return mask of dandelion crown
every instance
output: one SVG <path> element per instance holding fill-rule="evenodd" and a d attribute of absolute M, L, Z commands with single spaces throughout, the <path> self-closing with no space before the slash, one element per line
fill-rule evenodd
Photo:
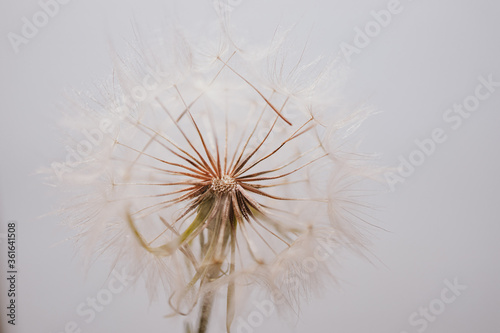
<path fill-rule="evenodd" d="M 67 112 L 71 130 L 95 139 L 75 163 L 65 162 L 52 166 L 60 184 L 73 194 L 61 211 L 64 220 L 76 229 L 76 239 L 90 259 L 97 253 L 106 253 L 114 257 L 117 263 L 144 280 L 152 298 L 165 294 L 174 314 L 196 316 L 196 332 L 206 332 L 215 300 L 224 300 L 226 328 L 230 332 L 237 308 L 244 302 L 246 290 L 258 285 L 268 290 L 275 303 L 293 307 L 314 288 L 323 286 L 333 274 L 331 263 L 341 248 L 362 249 L 364 241 L 356 223 L 362 219 L 356 193 L 358 184 L 368 177 L 366 170 L 360 167 L 360 155 L 346 144 L 366 115 L 362 109 L 346 113 L 336 106 L 331 89 L 336 67 L 320 60 L 304 64 L 300 55 L 292 62 L 288 60 L 285 34 L 276 33 L 271 44 L 266 47 L 249 51 L 224 32 L 217 38 L 195 42 L 177 29 L 172 43 L 161 40 L 148 44 L 141 41 L 132 47 L 133 56 L 116 61 L 112 79 L 93 95 L 77 94 Z"/>

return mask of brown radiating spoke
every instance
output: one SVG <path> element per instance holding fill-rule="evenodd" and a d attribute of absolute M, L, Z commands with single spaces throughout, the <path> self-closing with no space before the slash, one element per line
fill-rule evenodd
<path fill-rule="evenodd" d="M 216 167 L 214 159 L 211 153 L 208 149 L 204 138 L 194 118 L 181 93 L 177 87 L 178 86 L 174 86 L 181 100 L 187 109 L 187 112 L 193 124 L 194 125 L 203 147 L 206 155 L 208 158 L 211 165 L 213 169 L 212 170 L 218 175 L 221 171 L 217 171 L 217 167 Z"/>
<path fill-rule="evenodd" d="M 179 122 L 184 116 L 191 107 L 206 93 L 207 89 L 206 89 L 193 100 L 181 113 L 175 122 Z M 226 66 L 224 62 L 223 63 L 223 64 L 219 71 L 217 72 L 215 76 L 210 82 L 207 87 L 207 88 L 211 86 L 219 76 L 222 72 Z M 229 62 L 232 57 L 236 54 L 236 50 L 231 55 L 226 62 Z"/>
<path fill-rule="evenodd" d="M 279 117 L 277 117 L 272 125 L 269 130 L 267 134 L 260 143 L 253 151 L 252 153 L 248 155 L 246 159 L 238 165 L 239 164 L 235 165 L 235 167 L 232 171 L 233 176 L 234 175 L 239 173 L 239 172 L 257 152 L 263 145 L 265 143 L 272 132 L 277 122 L 278 118 Z M 282 111 L 284 107 L 285 107 L 289 99 L 288 96 L 287 98 L 284 102 L 281 108 Z"/>
<path fill-rule="evenodd" d="M 292 126 L 292 123 L 286 119 L 276 107 L 259 91 L 256 87 L 240 74 L 236 71 L 224 61 L 218 57 L 218 61 L 219 60 L 226 65 L 226 67 L 239 77 L 246 83 L 254 90 L 255 90 L 260 97 L 265 101 L 278 116 L 289 125 Z"/>
<path fill-rule="evenodd" d="M 253 187 L 257 189 L 264 188 L 270 188 L 282 186 L 285 186 L 293 184 L 304 183 L 308 181 L 308 179 L 301 179 L 303 180 L 291 181 L 287 181 L 279 183 L 262 185 L 263 184 L 252 184 Z"/>
<path fill-rule="evenodd" d="M 263 157 L 248 167 L 238 173 L 236 176 L 237 177 L 240 175 L 245 173 L 263 161 L 267 159 L 275 154 L 288 143 L 298 137 L 307 132 L 313 128 L 314 128 L 314 125 L 311 126 L 302 131 L 301 130 L 309 123 L 314 119 L 311 118 L 298 129 L 276 149 L 267 155 Z"/>
<path fill-rule="evenodd" d="M 250 192 L 252 192 L 261 196 L 267 197 L 275 200 L 286 201 L 311 201 L 311 199 L 299 198 L 290 198 L 275 196 L 269 194 L 265 192 L 259 190 L 250 185 L 242 184 L 240 185 L 246 190 Z"/>
<path fill-rule="evenodd" d="M 175 121 L 168 109 L 157 97 L 156 100 L 169 116 L 174 123 L 176 127 L 180 132 L 183 136 L 189 145 L 194 151 L 199 158 L 201 159 L 201 163 L 206 169 L 206 171 L 213 175 L 215 175 L 214 171 L 213 171 L 203 157 L 194 146 L 192 142 L 191 141 L 185 133 L 180 126 L 178 122 Z"/>
<path fill-rule="evenodd" d="M 122 142 L 116 142 L 117 144 L 134 151 L 136 152 L 140 152 L 145 156 L 149 157 L 165 164 L 177 167 L 186 169 L 193 172 L 194 173 L 196 173 L 196 178 L 205 179 L 210 179 L 207 176 L 200 173 L 196 170 L 185 166 L 181 164 L 169 162 L 154 156 L 147 154 L 129 146 L 121 143 Z M 171 172 L 175 172 L 173 171 L 168 171 Z"/>
<path fill-rule="evenodd" d="M 246 176 L 241 177 L 237 178 L 238 181 L 245 182 L 251 182 L 269 180 L 273 180 L 283 178 L 287 176 L 291 175 L 303 169 L 309 165 L 314 163 L 319 160 L 329 155 L 325 154 L 291 171 L 287 173 L 272 177 L 257 177 L 257 178 Z"/>
<path fill-rule="evenodd" d="M 192 199 L 197 196 L 201 194 L 200 193 L 203 189 L 203 187 L 199 187 L 190 192 L 178 198 L 173 199 L 165 201 L 151 205 L 133 213 L 132 215 L 137 215 L 137 214 L 149 209 L 157 207 L 163 205 L 176 204 L 180 202 L 185 201 Z M 161 209 L 166 208 L 165 206 Z"/>
<path fill-rule="evenodd" d="M 245 133 L 244 132 L 242 133 L 239 141 L 236 148 L 235 154 L 234 154 L 230 164 L 232 168 L 231 173 L 232 175 L 234 171 L 234 167 L 238 165 L 243 157 L 247 147 L 255 133 L 261 121 L 265 111 L 266 107 L 264 107 L 252 131 L 248 137 L 243 148 L 240 153 L 236 163 L 234 163 L 235 158 L 237 155 L 240 146 L 244 138 Z"/>
<path fill-rule="evenodd" d="M 199 182 L 190 180 L 192 181 L 175 182 L 165 183 L 143 183 L 133 182 L 119 183 L 113 182 L 112 185 L 115 186 L 127 186 L 131 185 L 146 186 L 170 186 L 189 185 L 195 185 L 199 184 Z"/>
<path fill-rule="evenodd" d="M 209 112 L 209 118 L 211 127 L 213 130 L 213 139 L 215 144 L 216 152 L 216 161 L 217 165 L 216 169 L 217 175 L 220 179 L 225 174 L 225 170 L 223 168 L 222 170 L 220 151 L 219 145 L 219 141 L 217 135 L 217 131 L 213 129 L 216 129 L 215 122 L 213 118 L 213 114 Z M 227 135 L 226 137 L 226 150 L 227 148 Z"/>
<path fill-rule="evenodd" d="M 299 155 L 293 159 L 289 162 L 276 168 L 263 171 L 248 175 L 244 176 L 246 178 L 258 177 L 259 176 L 279 171 L 293 164 L 302 158 L 313 152 L 319 148 L 321 146 L 319 146 L 310 150 Z"/>
<path fill-rule="evenodd" d="M 244 160 L 239 163 L 239 165 L 236 165 L 232 173 L 234 175 L 238 174 L 239 172 L 248 162 L 259 150 L 262 146 L 265 143 L 272 132 L 277 122 L 278 118 L 279 117 L 276 117 L 271 127 L 262 141 Z"/>
<path fill-rule="evenodd" d="M 155 139 L 155 143 L 156 142 L 173 154 L 186 161 L 195 167 L 202 172 L 205 173 L 207 172 L 205 168 L 200 161 L 199 161 L 194 157 L 186 151 L 184 150 L 177 144 L 170 139 L 159 133 L 145 124 L 139 122 L 135 125 L 139 125 L 147 129 L 163 139 L 169 143 L 181 152 L 187 156 L 183 156 L 178 153 L 174 151 L 163 143 Z M 138 127 L 143 133 L 148 134 L 142 128 Z"/>
<path fill-rule="evenodd" d="M 155 198 L 173 195 L 185 192 L 191 191 L 199 187 L 197 186 L 193 186 L 183 189 L 182 189 L 175 191 L 164 193 L 153 195 L 149 195 L 137 196 L 120 198 L 120 199 L 111 200 L 111 202 L 114 202 L 126 200 L 136 199 Z"/>

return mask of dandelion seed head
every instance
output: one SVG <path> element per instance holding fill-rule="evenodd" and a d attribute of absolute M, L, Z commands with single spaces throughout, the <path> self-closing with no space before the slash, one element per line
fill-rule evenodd
<path fill-rule="evenodd" d="M 203 42 L 199 48 L 187 37 L 176 30 L 174 50 L 165 51 L 163 42 L 148 46 L 141 41 L 137 59 L 117 64 L 110 84 L 101 87 L 99 95 L 91 95 L 85 102 L 71 103 L 85 121 L 84 139 L 98 141 L 89 154 L 71 169 L 59 183 L 82 195 L 71 199 L 63 209 L 63 218 L 77 230 L 76 238 L 89 253 L 106 253 L 136 272 L 145 282 L 152 299 L 164 294 L 175 314 L 190 315 L 216 295 L 225 294 L 228 328 L 232 323 L 235 309 L 245 299 L 243 290 L 254 283 L 266 286 L 270 292 L 280 291 L 292 307 L 297 307 L 302 296 L 309 296 L 311 288 L 324 286 L 327 276 L 335 276 L 326 260 L 310 263 L 318 251 L 318 243 L 335 244 L 335 250 L 327 249 L 328 257 L 335 257 L 340 248 L 363 248 L 365 240 L 357 225 L 365 217 L 351 190 L 367 177 L 356 151 L 351 154 L 346 143 L 365 117 L 357 111 L 343 118 L 335 106 L 322 98 L 329 91 L 324 87 L 330 77 L 330 63 L 321 72 L 319 59 L 304 65 L 300 56 L 291 66 L 284 65 L 281 45 L 286 38 L 278 37 L 258 57 L 239 46 L 225 32 L 217 42 Z M 79 132 L 80 118 L 71 114 L 69 123 Z M 290 286 L 285 281 L 296 281 L 298 286 Z M 338 119 L 326 125 L 327 119 L 334 119 L 338 112 Z M 269 72 L 261 76 L 262 68 Z"/>

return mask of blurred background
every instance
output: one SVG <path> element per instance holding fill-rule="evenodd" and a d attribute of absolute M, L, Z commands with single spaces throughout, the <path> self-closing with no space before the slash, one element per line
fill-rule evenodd
<path fill-rule="evenodd" d="M 269 38 L 278 26 L 288 27 L 296 24 L 295 34 L 308 38 L 307 54 L 337 56 L 350 68 L 344 92 L 350 100 L 367 103 L 380 112 L 364 123 L 362 151 L 379 154 L 377 163 L 394 169 L 387 175 L 387 191 L 377 198 L 377 208 L 373 223 L 386 230 L 373 232 L 370 261 L 354 256 L 346 257 L 339 272 L 340 283 L 302 306 L 300 320 L 285 323 L 277 314 L 264 315 L 264 320 L 246 330 L 234 328 L 236 332 L 274 332 L 411 333 L 415 332 L 500 333 L 500 241 L 500 174 L 500 82 L 500 6 L 499 2 L 482 0 L 400 0 L 318 0 L 300 1 L 222 0 L 223 9 L 231 13 L 238 36 L 253 42 Z M 54 216 L 43 216 L 56 207 L 60 199 L 36 173 L 38 169 L 64 159 L 66 153 L 56 132 L 57 106 L 67 88 L 86 89 L 94 82 L 111 74 L 110 42 L 133 39 L 133 21 L 145 31 L 156 23 L 176 22 L 182 26 L 199 28 L 217 19 L 213 2 L 208 0 L 107 0 L 59 0 L 58 8 L 42 5 L 51 1 L 23 0 L 0 0 L 1 63 L 0 92 L 0 209 L 1 285 L 0 304 L 2 332 L 90 333 L 109 332 L 182 332 L 182 321 L 162 318 L 168 311 L 163 303 L 150 303 L 142 288 L 124 288 L 92 315 L 80 316 L 76 310 L 109 286 L 109 264 L 98 261 L 87 274 L 71 242 L 63 242 L 70 234 Z M 16 326 L 7 325 L 7 243 L 5 237 L 8 221 L 17 221 L 18 252 L 17 311 Z M 23 27 L 34 20 L 40 24 L 35 30 Z M 254 309 L 250 305 L 242 317 L 250 315 Z"/>

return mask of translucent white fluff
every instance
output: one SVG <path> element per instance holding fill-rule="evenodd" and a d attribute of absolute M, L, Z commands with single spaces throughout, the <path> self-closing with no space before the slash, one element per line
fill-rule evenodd
<path fill-rule="evenodd" d="M 363 156 L 348 149 L 350 138 L 368 113 L 363 110 L 344 111 L 337 107 L 336 75 L 339 71 L 333 64 L 319 60 L 303 65 L 300 53 L 292 62 L 287 55 L 286 38 L 277 33 L 270 46 L 246 51 L 244 44 L 236 42 L 221 31 L 217 39 L 210 36 L 187 37 L 178 29 L 172 38 L 159 39 L 149 42 L 142 40 L 131 46 L 129 55 L 117 59 L 112 81 L 102 84 L 97 94 L 77 93 L 68 106 L 65 126 L 73 136 L 66 159 L 51 166 L 58 184 L 70 193 L 68 203 L 60 210 L 64 220 L 77 230 L 75 241 L 82 247 L 89 262 L 97 254 L 106 253 L 114 256 L 116 262 L 143 277 L 152 298 L 166 294 L 174 314 L 188 315 L 199 309 L 198 332 L 204 332 L 214 299 L 224 297 L 227 310 L 227 327 L 229 331 L 245 288 L 252 288 L 254 282 L 266 286 L 273 295 L 279 294 L 283 304 L 294 306 L 314 288 L 328 284 L 335 275 L 330 265 L 342 248 L 358 250 L 364 246 L 364 239 L 356 224 L 359 219 L 358 185 L 371 174 L 359 166 Z"/>

